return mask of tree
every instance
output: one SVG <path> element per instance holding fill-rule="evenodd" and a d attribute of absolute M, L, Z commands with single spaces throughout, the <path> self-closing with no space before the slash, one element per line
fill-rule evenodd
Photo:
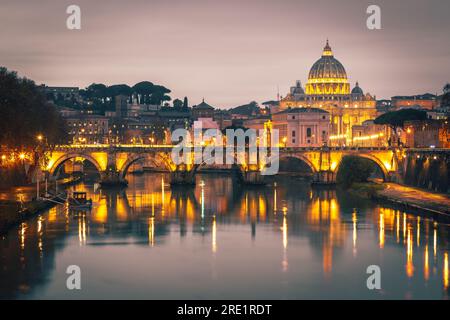
<path fill-rule="evenodd" d="M 172 99 L 167 94 L 171 92 L 172 91 L 168 89 L 163 86 L 157 85 L 155 85 L 149 102 L 151 104 L 155 104 L 159 105 L 163 102 L 165 101 L 169 101 Z"/>
<path fill-rule="evenodd" d="M 152 95 L 154 88 L 154 84 L 151 82 L 147 81 L 143 81 L 138 83 L 137 83 L 132 87 L 132 91 L 138 95 L 140 97 L 139 102 L 145 104 L 145 103 L 149 103 L 150 99 L 151 94 Z"/>
<path fill-rule="evenodd" d="M 9 149 L 18 150 L 18 149 L 31 151 L 37 145 L 36 136 L 43 135 L 49 145 L 63 143 L 67 141 L 67 132 L 64 120 L 53 106 L 47 102 L 46 97 L 38 89 L 33 81 L 25 78 L 19 78 L 15 72 L 11 72 L 2 67 L 0 70 L 0 125 L 2 133 L 0 136 L 0 145 Z"/>
<path fill-rule="evenodd" d="M 422 110 L 412 109 L 403 109 L 398 111 L 388 112 L 380 116 L 374 120 L 374 124 L 383 124 L 391 126 L 395 130 L 396 128 L 403 127 L 405 121 L 418 120 L 426 120 L 427 116 L 426 112 Z"/>
<path fill-rule="evenodd" d="M 375 124 L 388 125 L 390 126 L 395 136 L 397 136 L 397 128 L 403 128 L 405 121 L 420 120 L 427 120 L 427 114 L 424 110 L 410 109 L 403 109 L 398 111 L 388 112 L 376 118 L 374 121 Z M 396 140 L 399 141 L 398 137 Z"/>
<path fill-rule="evenodd" d="M 336 179 L 337 183 L 341 184 L 346 188 L 350 187 L 353 183 L 358 182 L 367 182 L 367 180 L 374 171 L 375 169 L 374 163 L 371 160 L 353 156 L 345 156 L 342 160 L 340 165 Z"/>
<path fill-rule="evenodd" d="M 178 109 L 183 107 L 183 103 L 180 99 L 176 99 L 174 100 L 173 101 L 173 107 Z"/>
<path fill-rule="evenodd" d="M 450 92 L 446 92 L 448 93 L 445 93 L 442 97 L 440 105 L 441 108 L 449 108 L 450 106 Z"/>
<path fill-rule="evenodd" d="M 188 102 L 188 98 L 186 97 L 184 97 L 183 104 L 183 108 L 188 108 L 189 106 Z"/>

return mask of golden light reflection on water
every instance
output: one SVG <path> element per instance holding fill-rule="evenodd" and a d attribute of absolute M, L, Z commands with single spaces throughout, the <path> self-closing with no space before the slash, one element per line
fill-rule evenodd
<path fill-rule="evenodd" d="M 213 253 L 217 253 L 217 214 L 221 215 L 228 214 L 230 201 L 228 192 L 218 192 L 217 185 L 206 180 L 202 180 L 192 193 L 177 192 L 166 186 L 163 175 L 160 180 L 160 188 L 146 188 L 138 192 L 128 189 L 125 193 L 114 196 L 107 196 L 100 192 L 92 197 L 96 199 L 95 208 L 92 214 L 92 220 L 98 223 L 107 223 L 109 213 L 114 212 L 117 221 L 128 221 L 130 217 L 130 210 L 143 214 L 147 211 L 152 214 L 148 219 L 148 242 L 150 246 L 154 246 L 157 226 L 155 222 L 162 219 L 185 218 L 188 223 L 196 223 L 207 218 L 209 212 L 217 212 L 212 216 L 211 229 L 211 249 Z M 341 211 L 334 191 L 316 192 L 310 191 L 308 195 L 307 206 L 302 209 L 306 211 L 304 226 L 313 232 L 321 234 L 321 246 L 323 271 L 325 275 L 330 274 L 333 268 L 333 256 L 336 248 L 345 247 L 346 229 L 341 219 Z M 377 220 L 378 230 L 378 247 L 384 250 L 388 241 L 386 237 L 392 235 L 392 239 L 397 243 L 403 242 L 406 252 L 406 263 L 405 272 L 408 277 L 414 277 L 413 247 L 421 248 L 421 233 L 423 228 L 425 233 L 423 248 L 423 277 L 427 282 L 430 277 L 430 268 L 428 238 L 429 219 L 423 223 L 420 217 L 409 216 L 404 212 L 387 208 L 379 208 Z M 237 209 L 241 223 L 257 223 L 266 222 L 277 218 L 278 214 L 282 213 L 282 224 L 281 228 L 283 256 L 282 268 L 285 272 L 288 266 L 287 253 L 289 231 L 288 226 L 290 219 L 287 213 L 292 203 L 285 199 L 285 194 L 274 184 L 271 196 L 267 197 L 264 193 L 251 190 L 244 190 Z M 352 229 L 351 241 L 353 256 L 356 257 L 358 242 L 358 226 L 359 220 L 357 212 L 354 208 L 351 215 Z M 78 216 L 78 229 L 80 245 L 86 244 L 88 230 L 86 216 Z M 438 249 L 437 240 L 437 224 L 433 223 L 433 256 L 437 256 Z M 50 211 L 49 220 L 56 220 L 56 211 Z M 267 213 L 271 207 L 275 215 L 268 217 Z M 210 202 L 211 196 L 215 200 Z M 79 188 L 86 190 L 83 186 Z"/>
<path fill-rule="evenodd" d="M 155 221 L 154 217 L 150 217 L 152 218 L 149 218 L 149 232 L 148 230 L 149 238 L 149 245 L 153 247 L 155 243 L 154 244 L 155 238 Z"/>
<path fill-rule="evenodd" d="M 86 214 L 84 213 L 82 213 L 78 215 L 78 233 L 80 247 L 81 246 L 86 244 L 87 237 L 86 224 Z"/>
<path fill-rule="evenodd" d="M 353 238 L 352 236 L 353 244 L 353 255 L 356 256 L 357 252 L 357 245 L 356 247 L 357 241 L 357 213 L 355 208 L 352 214 L 353 233 Z"/>
<path fill-rule="evenodd" d="M 425 246 L 424 257 L 424 278 L 427 282 L 429 278 L 429 258 L 428 245 Z"/>
<path fill-rule="evenodd" d="M 385 224 L 384 218 L 384 214 L 382 210 L 380 210 L 379 221 L 379 246 L 380 248 L 384 248 L 385 238 L 385 228 L 384 224 Z"/>
<path fill-rule="evenodd" d="M 216 219 L 214 215 L 212 223 L 212 252 L 215 253 L 217 252 L 217 232 Z"/>
<path fill-rule="evenodd" d="M 407 256 L 406 273 L 409 278 L 413 277 L 414 273 L 413 256 L 413 245 L 412 234 L 411 229 L 408 229 L 407 234 Z"/>
<path fill-rule="evenodd" d="M 449 269 L 448 254 L 446 251 L 444 254 L 444 258 L 443 275 L 443 282 L 444 288 L 446 291 L 449 287 Z"/>
<path fill-rule="evenodd" d="M 34 249 L 38 249 L 42 259 L 44 245 L 47 254 L 46 232 L 59 222 L 66 232 L 73 232 L 76 245 L 84 246 L 96 236 L 103 235 L 113 236 L 116 228 L 122 232 L 136 232 L 142 236 L 141 242 L 150 247 L 166 245 L 160 239 L 170 234 L 172 225 L 177 224 L 182 237 L 191 230 L 198 233 L 211 241 L 207 252 L 217 257 L 225 252 L 228 244 L 224 242 L 230 225 L 251 225 L 252 239 L 267 241 L 265 237 L 255 237 L 256 231 L 265 232 L 267 224 L 276 232 L 277 256 L 282 271 L 294 270 L 297 240 L 307 238 L 311 249 L 319 254 L 311 256 L 321 265 L 324 277 L 331 277 L 334 269 L 338 270 L 346 251 L 356 259 L 365 256 L 365 250 L 374 248 L 381 253 L 392 251 L 393 247 L 398 248 L 402 258 L 400 267 L 408 278 L 421 278 L 430 284 L 438 278 L 442 287 L 448 290 L 448 253 L 443 250 L 442 244 L 446 241 L 438 223 L 429 218 L 416 216 L 397 210 L 375 206 L 371 212 L 342 205 L 335 191 L 308 191 L 293 199 L 288 192 L 298 192 L 279 185 L 272 188 L 245 189 L 233 192 L 232 182 L 217 181 L 205 177 L 195 188 L 178 190 L 165 184 L 163 176 L 146 180 L 143 186 L 116 191 L 92 191 L 91 187 L 84 185 L 77 186 L 78 190 L 87 192 L 94 201 L 92 212 L 74 214 L 65 208 L 57 207 L 50 210 L 47 215 L 37 217 L 35 225 L 21 224 L 18 229 L 18 248 L 24 253 L 29 250 L 30 233 L 35 233 Z M 218 250 L 218 229 L 223 236 Z M 369 241 L 367 230 L 371 232 Z M 290 256 L 288 264 L 288 245 Z"/>

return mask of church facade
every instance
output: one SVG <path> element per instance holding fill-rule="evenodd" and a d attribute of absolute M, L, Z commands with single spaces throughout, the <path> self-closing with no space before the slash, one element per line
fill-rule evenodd
<path fill-rule="evenodd" d="M 352 139 L 352 127 L 355 125 L 360 125 L 365 121 L 377 118 L 376 98 L 368 93 L 364 93 L 357 81 L 354 89 L 351 89 L 344 66 L 335 58 L 332 50 L 327 40 L 327 42 L 320 59 L 315 62 L 310 70 L 305 88 L 303 88 L 301 82 L 297 81 L 288 94 L 280 100 L 279 107 L 281 111 L 291 108 L 320 108 L 330 113 L 330 144 L 335 145 L 347 145 L 351 143 Z"/>

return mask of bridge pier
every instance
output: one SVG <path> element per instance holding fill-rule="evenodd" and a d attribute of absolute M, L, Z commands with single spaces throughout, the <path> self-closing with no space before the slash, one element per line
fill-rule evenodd
<path fill-rule="evenodd" d="M 314 178 L 312 184 L 315 185 L 326 185 L 331 186 L 336 184 L 336 173 L 330 170 L 323 170 L 318 172 L 314 173 Z"/>
<path fill-rule="evenodd" d="M 100 184 L 103 188 L 104 187 L 128 186 L 128 181 L 121 176 L 120 172 L 119 172 L 115 170 L 108 170 L 103 172 L 102 172 L 100 176 L 101 176 Z"/>
<path fill-rule="evenodd" d="M 239 178 L 240 183 L 244 184 L 245 185 L 261 185 L 265 184 L 264 177 L 259 170 L 250 170 L 248 171 L 241 171 L 239 175 L 240 180 Z"/>
<path fill-rule="evenodd" d="M 195 185 L 195 174 L 194 170 L 186 171 L 187 170 L 184 170 L 180 171 L 174 171 L 170 172 L 170 184 L 173 185 Z"/>

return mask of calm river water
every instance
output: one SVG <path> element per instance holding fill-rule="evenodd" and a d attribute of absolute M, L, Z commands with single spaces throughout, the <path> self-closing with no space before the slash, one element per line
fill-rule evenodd
<path fill-rule="evenodd" d="M 426 217 L 388 208 L 338 190 L 327 191 L 310 189 L 309 183 L 287 177 L 278 177 L 266 187 L 246 188 L 234 184 L 230 175 L 198 174 L 196 187 L 171 188 L 163 174 L 146 174 L 141 176 L 128 175 L 129 187 L 120 191 L 94 191 L 93 184 L 80 184 L 75 189 L 88 192 L 94 203 L 92 211 L 73 213 L 63 206 L 58 206 L 10 231 L 0 239 L 0 298 L 17 299 L 107 299 L 294 299 L 311 298 L 404 299 L 429 298 L 444 299 L 449 296 L 449 255 L 450 225 Z M 81 290 L 67 290 L 66 285 L 68 265 L 78 265 L 81 269 Z M 368 276 L 366 270 L 369 265 L 378 265 L 381 270 L 381 290 L 368 290 L 366 283 Z"/>

